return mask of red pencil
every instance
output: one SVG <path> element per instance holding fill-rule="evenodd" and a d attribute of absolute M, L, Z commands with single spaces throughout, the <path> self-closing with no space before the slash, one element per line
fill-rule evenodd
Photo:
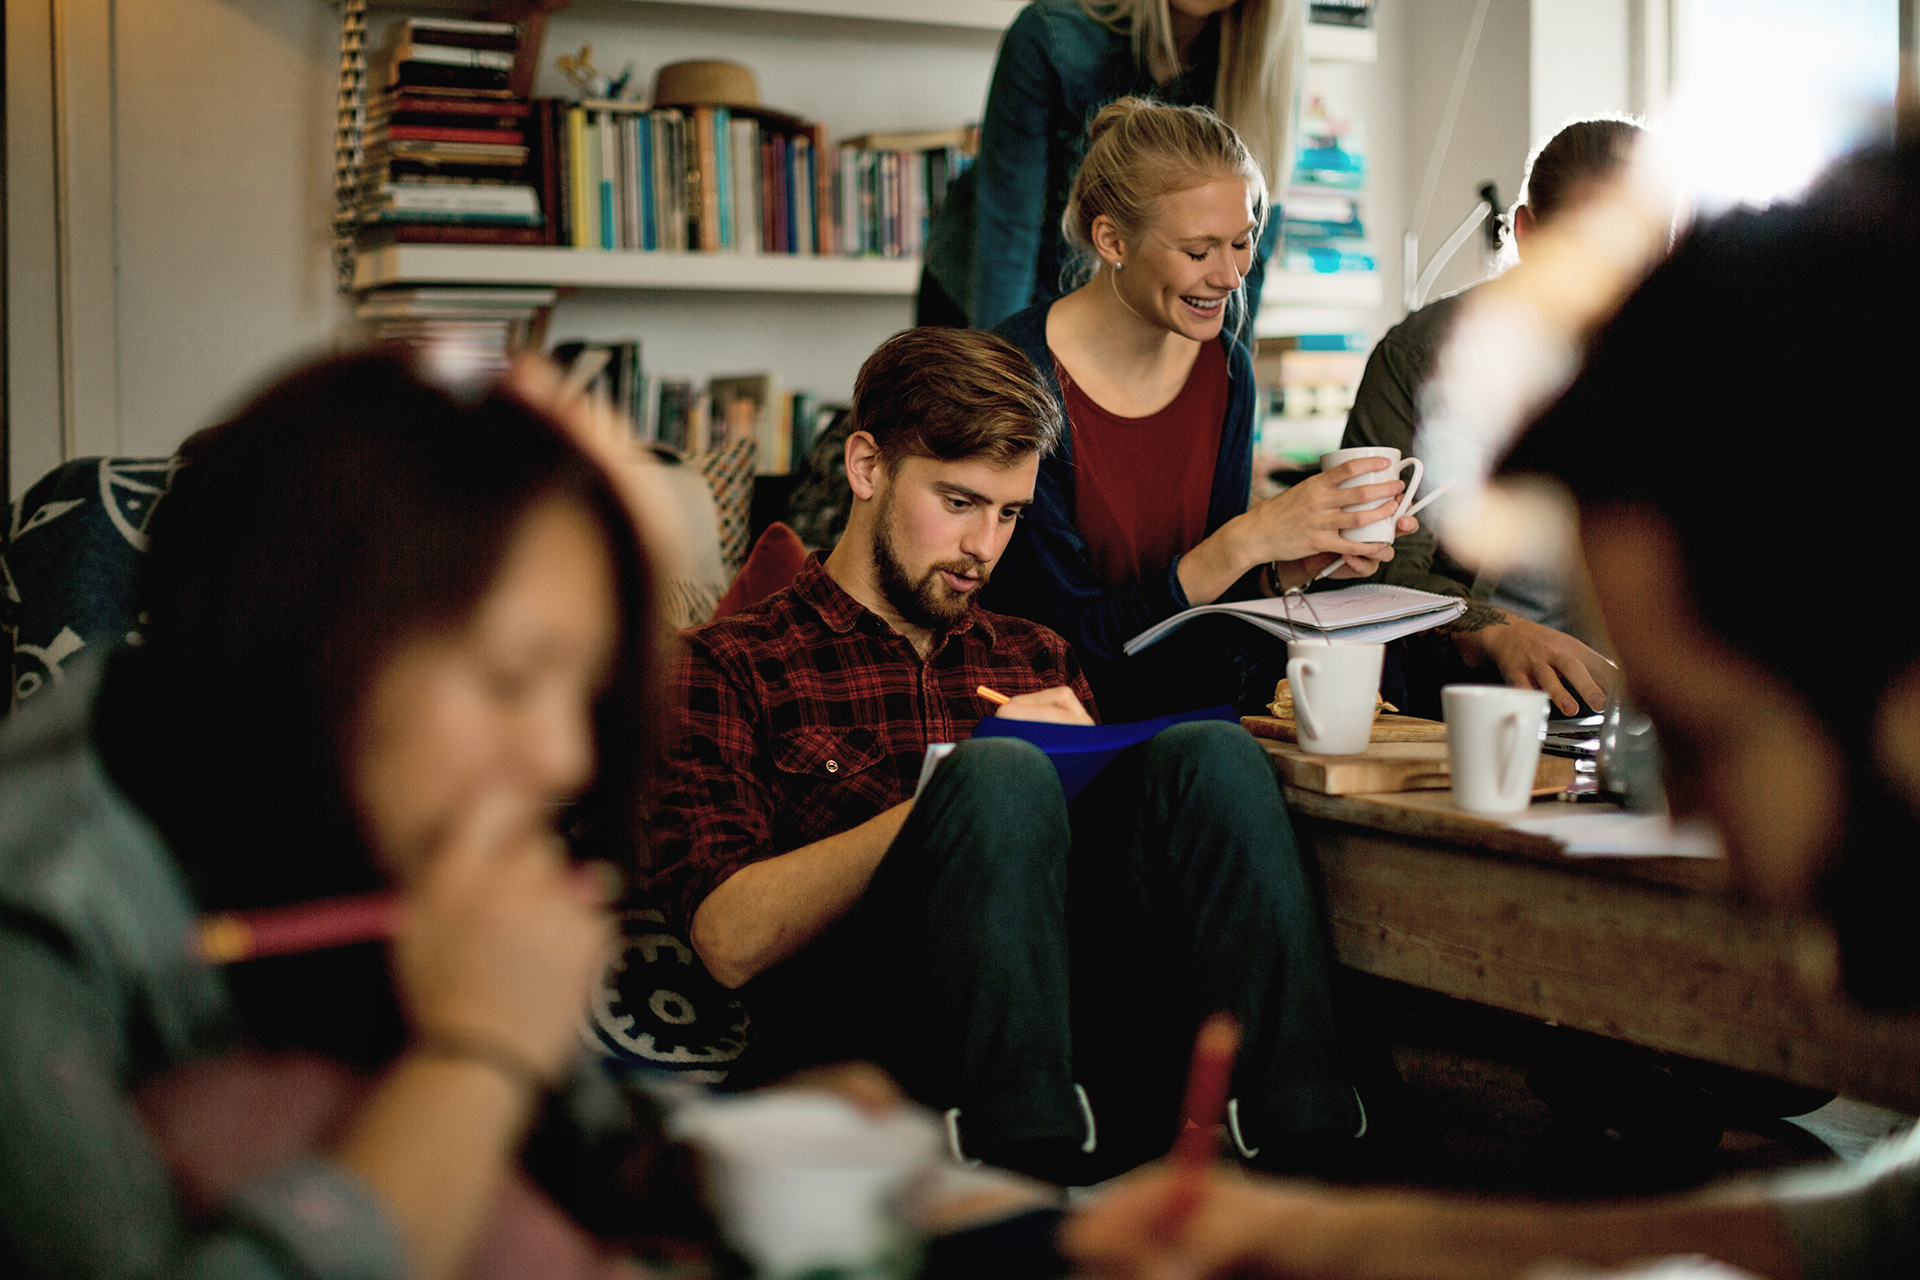
<path fill-rule="evenodd" d="M 1218 1129 L 1225 1120 L 1228 1091 L 1241 1033 L 1233 1016 L 1223 1012 L 1208 1017 L 1197 1034 L 1182 1115 L 1182 1128 L 1173 1147 L 1174 1183 L 1158 1228 L 1161 1238 L 1175 1237 L 1196 1210 L 1204 1189 L 1206 1176 L 1216 1154 Z"/>
<path fill-rule="evenodd" d="M 397 896 L 385 892 L 353 897 L 343 897 L 255 911 L 217 914 L 201 918 L 192 944 L 196 955 L 207 964 L 222 965 L 259 958 L 294 954 L 388 939 L 396 932 L 399 913 Z"/>

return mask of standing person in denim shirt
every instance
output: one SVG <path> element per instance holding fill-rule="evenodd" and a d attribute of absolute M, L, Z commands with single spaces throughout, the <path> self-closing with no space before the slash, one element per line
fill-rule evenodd
<path fill-rule="evenodd" d="M 1243 138 L 1275 190 L 1285 189 L 1303 60 L 1304 0 L 1038 0 L 1014 19 L 1002 43 L 988 96 L 978 162 L 952 189 L 931 227 L 915 322 L 990 328 L 1032 304 L 1051 300 L 1074 286 L 1061 278 L 1070 255 L 1060 227 L 1069 189 L 1085 151 L 1088 126 L 1101 107 L 1122 96 L 1148 97 L 1171 104 L 1211 106 Z M 1275 247 L 1279 218 L 1270 218 L 1246 280 L 1246 308 L 1233 327 L 1245 339 L 1258 308 L 1266 261 Z"/>

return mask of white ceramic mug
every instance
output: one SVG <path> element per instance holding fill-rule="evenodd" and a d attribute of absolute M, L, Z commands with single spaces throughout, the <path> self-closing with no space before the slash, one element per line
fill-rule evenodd
<path fill-rule="evenodd" d="M 1413 468 L 1413 475 L 1390 516 L 1342 531 L 1346 539 L 1359 542 L 1394 542 L 1397 520 L 1408 513 L 1424 477 L 1424 464 L 1417 458 L 1402 459 L 1399 449 L 1381 446 L 1340 449 L 1323 455 L 1320 460 L 1321 471 L 1326 472 L 1357 458 L 1378 457 L 1388 459 L 1389 468 L 1367 472 L 1343 483 L 1338 487 L 1346 489 L 1386 482 L 1408 467 Z M 1392 499 L 1383 499 L 1376 503 L 1346 506 L 1343 511 L 1379 510 L 1392 503 Z"/>
<path fill-rule="evenodd" d="M 1448 685 L 1441 690 L 1449 747 L 1452 796 L 1458 808 L 1487 815 L 1519 813 L 1529 806 L 1549 710 L 1548 694 L 1540 691 L 1489 685 Z"/>
<path fill-rule="evenodd" d="M 1286 673 L 1292 696 L 1299 745 L 1308 753 L 1345 755 L 1362 752 L 1370 741 L 1383 662 L 1384 646 L 1379 643 L 1336 642 L 1328 643 L 1290 643 Z"/>

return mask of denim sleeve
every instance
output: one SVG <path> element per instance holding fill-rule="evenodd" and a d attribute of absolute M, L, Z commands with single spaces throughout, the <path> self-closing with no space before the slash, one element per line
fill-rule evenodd
<path fill-rule="evenodd" d="M 199 1228 L 189 1221 L 159 1151 L 122 1089 L 125 1049 L 117 1020 L 122 995 L 112 974 L 29 930 L 0 928 L 0 1255 L 33 1276 L 94 1280 L 165 1276 L 324 1280 L 398 1280 L 405 1271 L 399 1237 L 369 1192 L 335 1166 L 316 1161 L 297 1164 L 244 1186 L 212 1224 Z"/>
<path fill-rule="evenodd" d="M 1055 228 L 1044 226 L 1049 173 L 1048 151 L 1051 123 L 1059 107 L 1060 92 L 1044 16 L 1038 6 L 1029 6 L 1010 25 L 1000 48 L 989 91 L 978 159 L 974 167 L 974 242 L 971 316 L 974 327 L 988 329 L 1029 305 L 1033 298 L 1043 236 L 1058 234 Z"/>

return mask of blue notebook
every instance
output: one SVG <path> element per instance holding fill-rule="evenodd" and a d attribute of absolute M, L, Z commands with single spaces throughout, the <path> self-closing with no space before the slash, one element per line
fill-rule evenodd
<path fill-rule="evenodd" d="M 1090 726 L 1004 719 L 993 716 L 982 718 L 974 732 L 975 737 L 1004 736 L 1022 738 L 1041 748 L 1056 766 L 1067 800 L 1072 801 L 1116 756 L 1129 747 L 1145 741 L 1171 726 L 1192 721 L 1219 720 L 1239 724 L 1239 717 L 1229 706 L 1220 706 L 1134 722 Z"/>

